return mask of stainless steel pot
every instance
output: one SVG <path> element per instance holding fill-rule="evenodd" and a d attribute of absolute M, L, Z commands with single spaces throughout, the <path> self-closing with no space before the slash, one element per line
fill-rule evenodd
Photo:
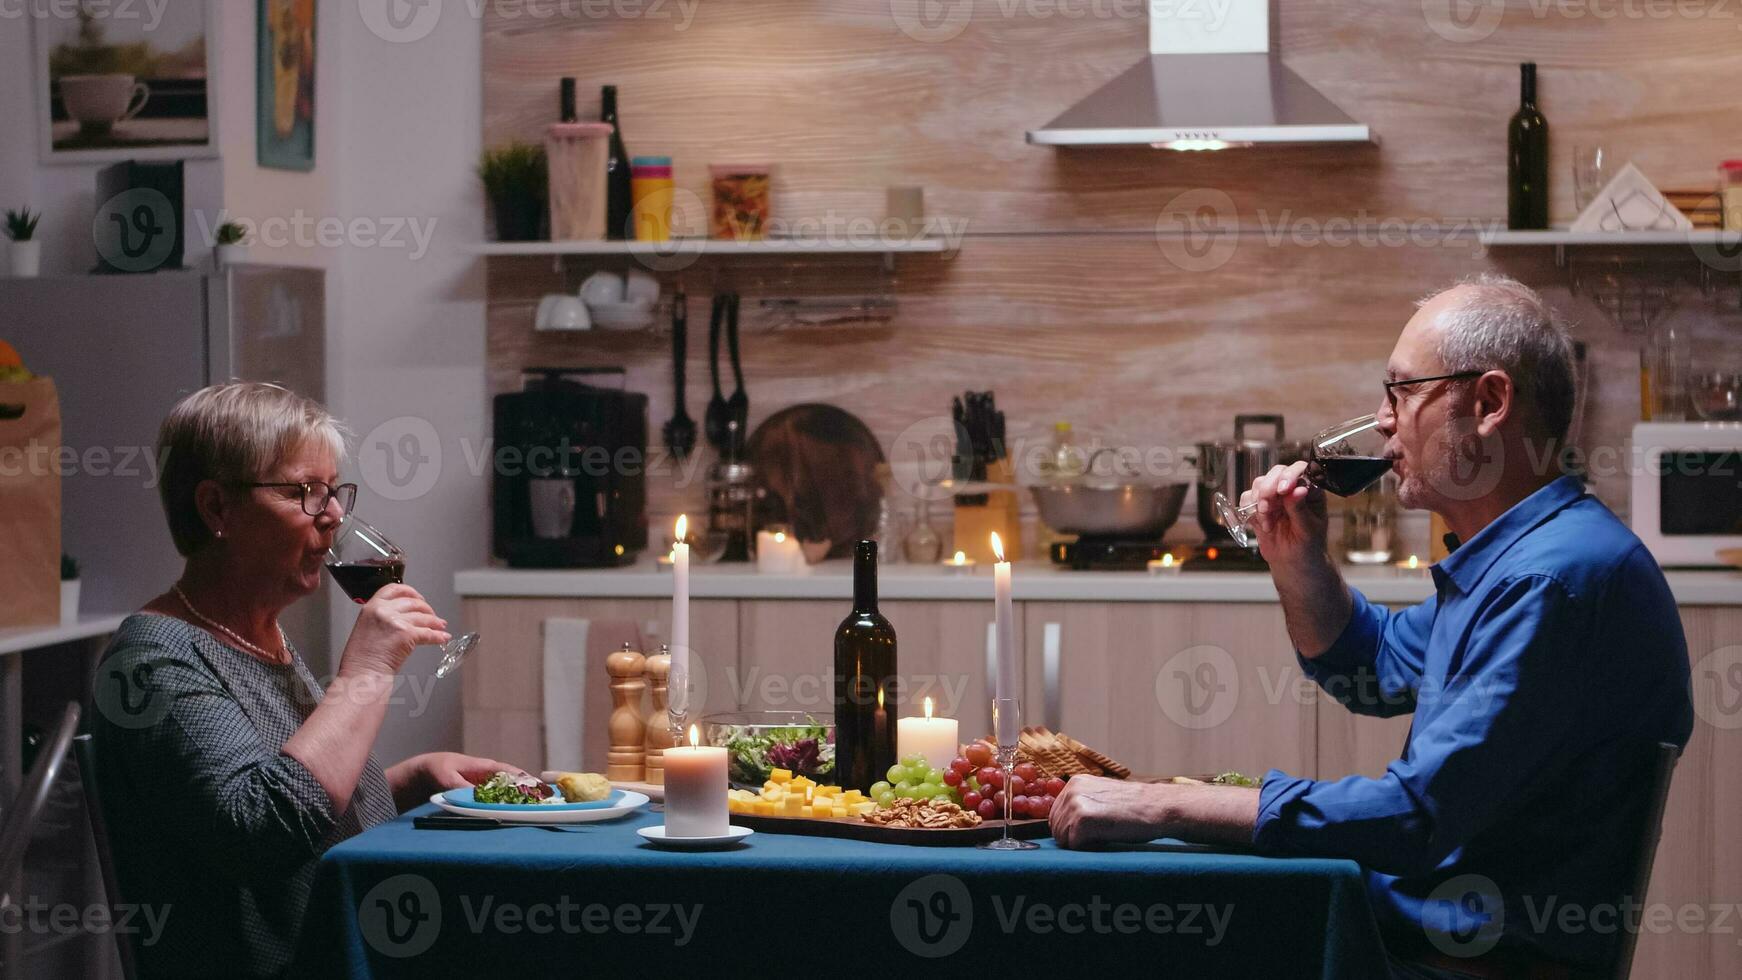
<path fill-rule="evenodd" d="M 1235 417 L 1234 440 L 1201 442 L 1196 445 L 1199 479 L 1196 485 L 1197 521 L 1209 542 L 1232 540 L 1218 516 L 1213 501 L 1219 491 L 1236 500 L 1261 475 L 1279 463 L 1290 463 L 1306 457 L 1307 443 L 1285 441 L 1284 416 L 1269 414 L 1242 414 Z M 1256 438 L 1248 434 L 1249 428 L 1256 429 L 1269 426 L 1268 438 Z"/>
<path fill-rule="evenodd" d="M 1031 490 L 1043 521 L 1056 531 L 1083 536 L 1150 538 L 1159 539 L 1177 520 L 1189 485 L 1184 483 L 1095 485 L 1081 483 L 1052 486 L 1033 486 Z"/>

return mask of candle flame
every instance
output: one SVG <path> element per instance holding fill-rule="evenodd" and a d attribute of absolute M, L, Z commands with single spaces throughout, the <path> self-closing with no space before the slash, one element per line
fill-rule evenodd
<path fill-rule="evenodd" d="M 1171 567 L 1174 563 L 1174 557 L 1170 552 L 1162 557 L 1162 563 L 1163 567 Z"/>
<path fill-rule="evenodd" d="M 786 536 L 784 532 L 775 532 L 773 539 L 776 543 L 784 543 L 786 540 Z"/>
<path fill-rule="evenodd" d="M 959 566 L 965 564 L 966 560 L 965 551 L 959 550 L 955 552 L 953 563 Z"/>
<path fill-rule="evenodd" d="M 929 720 L 932 718 L 933 710 L 933 700 L 931 697 L 927 697 L 924 702 L 925 714 L 926 719 Z"/>
<path fill-rule="evenodd" d="M 1419 568 L 1419 560 L 1418 556 L 1412 554 L 1408 560 L 1408 567 L 1412 570 Z"/>
<path fill-rule="evenodd" d="M 995 555 L 998 562 L 1002 563 L 1006 561 L 1004 551 L 1000 537 L 997 532 L 991 532 L 990 537 L 991 548 Z"/>
<path fill-rule="evenodd" d="M 691 747 L 697 747 L 699 744 L 699 730 L 697 725 L 691 725 L 689 731 L 689 739 Z"/>
<path fill-rule="evenodd" d="M 879 709 L 884 708 L 884 689 L 880 686 L 878 690 L 877 700 Z"/>
<path fill-rule="evenodd" d="M 675 526 L 675 535 L 677 543 L 682 543 L 686 540 L 688 526 L 687 521 L 687 515 L 680 515 Z"/>

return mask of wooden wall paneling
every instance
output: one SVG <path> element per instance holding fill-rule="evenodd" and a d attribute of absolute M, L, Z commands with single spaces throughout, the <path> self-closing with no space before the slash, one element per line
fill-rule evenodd
<path fill-rule="evenodd" d="M 670 600 L 634 599 L 593 599 L 471 598 L 463 602 L 467 628 L 482 633 L 483 643 L 462 668 L 463 688 L 462 740 L 466 751 L 490 755 L 498 745 L 517 754 L 495 757 L 531 767 L 543 765 L 543 621 L 550 617 L 589 619 L 587 683 L 583 708 L 586 721 L 582 759 L 597 771 L 603 771 L 608 737 L 606 722 L 612 706 L 603 659 L 627 642 L 646 652 L 656 652 L 658 643 L 668 640 Z M 712 674 L 737 659 L 737 604 L 729 600 L 696 600 L 691 603 L 692 643 L 696 659 Z M 650 623 L 659 629 L 658 635 L 646 629 Z"/>
<path fill-rule="evenodd" d="M 1235 770 L 1259 776 L 1272 767 L 1301 775 L 1316 771 L 1316 718 L 1301 672 L 1284 655 L 1289 648 L 1279 608 L 1273 604 L 1219 603 L 1109 603 L 1025 602 L 1030 699 L 1035 700 L 1046 623 L 1061 624 L 1061 729 L 1145 775 L 1202 774 Z"/>

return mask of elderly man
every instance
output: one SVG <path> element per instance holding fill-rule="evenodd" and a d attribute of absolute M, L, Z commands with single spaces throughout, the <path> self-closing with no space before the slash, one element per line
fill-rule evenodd
<path fill-rule="evenodd" d="M 1324 492 L 1306 482 L 1304 462 L 1270 470 L 1242 498 L 1259 506 L 1254 526 L 1275 582 L 1302 670 L 1356 713 L 1415 716 L 1402 754 L 1381 777 L 1316 781 L 1272 770 L 1259 789 L 1127 784 L 1101 779 L 1073 779 L 1052 813 L 1052 829 L 1065 847 L 1166 836 L 1248 843 L 1271 855 L 1347 856 L 1365 866 L 1371 896 L 1401 976 L 1560 976 L 1600 967 L 1611 959 L 1655 742 L 1685 744 L 1692 726 L 1688 655 L 1674 600 L 1651 554 L 1614 515 L 1555 465 L 1574 405 L 1570 340 L 1541 298 L 1518 282 L 1486 276 L 1430 296 L 1405 326 L 1389 361 L 1378 415 L 1404 506 L 1439 513 L 1463 544 L 1433 569 L 1434 598 L 1391 612 L 1347 586 L 1327 551 Z M 1555 913 L 1577 906 L 1577 920 Z"/>

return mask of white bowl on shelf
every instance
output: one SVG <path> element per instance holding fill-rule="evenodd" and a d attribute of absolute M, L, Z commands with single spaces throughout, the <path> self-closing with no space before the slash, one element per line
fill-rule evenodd
<path fill-rule="evenodd" d="M 654 306 L 628 303 L 614 303 L 612 304 L 588 304 L 592 324 L 599 329 L 614 331 L 630 331 L 650 329 L 655 325 L 656 313 Z"/>

